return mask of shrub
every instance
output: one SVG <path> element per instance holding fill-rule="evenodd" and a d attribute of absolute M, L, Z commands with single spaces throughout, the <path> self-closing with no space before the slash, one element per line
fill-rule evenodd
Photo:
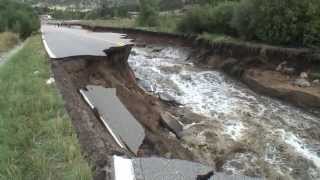
<path fill-rule="evenodd" d="M 154 26 L 158 25 L 159 21 L 158 20 L 159 14 L 158 10 L 158 6 L 159 2 L 156 0 L 140 0 L 140 12 L 139 16 L 137 20 L 139 25 L 144 26 Z"/>
<path fill-rule="evenodd" d="M 218 4 L 217 6 L 212 9 L 210 21 L 210 31 L 216 33 L 234 34 L 235 34 L 235 30 L 231 27 L 230 22 L 232 20 L 234 12 L 234 9 L 238 3 L 229 1 L 226 1 L 226 2 Z"/>
<path fill-rule="evenodd" d="M 254 39 L 255 36 L 253 32 L 255 31 L 255 27 L 257 23 L 257 22 L 254 21 L 257 19 L 252 17 L 256 14 L 257 8 L 256 10 L 252 2 L 251 1 L 253 0 L 244 0 L 236 6 L 238 7 L 235 7 L 233 17 L 230 23 L 233 28 L 237 30 L 238 34 L 239 35 L 245 38 L 250 39 Z"/>
<path fill-rule="evenodd" d="M 231 25 L 237 30 L 239 34 L 247 39 L 255 39 L 274 44 L 295 45 L 307 45 L 314 42 L 317 42 L 319 30 L 319 18 L 317 10 L 310 10 L 311 6 L 319 5 L 320 1 L 314 0 L 306 0 L 302 1 L 292 0 L 242 0 L 235 11 Z"/>
<path fill-rule="evenodd" d="M 187 13 L 185 17 L 181 21 L 178 26 L 178 29 L 183 32 L 190 33 L 199 33 L 206 32 L 217 33 L 234 34 L 235 30 L 230 26 L 230 22 L 233 16 L 234 7 L 238 4 L 235 2 L 226 1 L 226 2 L 221 3 L 216 6 L 207 5 L 203 6 L 197 6 Z"/>
<path fill-rule="evenodd" d="M 320 6 L 320 2 L 317 0 L 310 0 L 308 6 L 307 16 L 312 18 L 305 28 L 305 33 L 303 38 L 303 42 L 305 45 L 314 46 L 320 47 L 320 10 L 319 12 Z"/>
<path fill-rule="evenodd" d="M 179 23 L 178 26 L 178 30 L 185 33 L 201 33 L 205 31 L 209 31 L 210 17 L 211 6 L 196 6 L 189 11 L 186 14 Z"/>

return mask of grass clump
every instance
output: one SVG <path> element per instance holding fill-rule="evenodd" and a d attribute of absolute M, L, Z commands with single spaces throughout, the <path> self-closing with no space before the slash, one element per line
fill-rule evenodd
<path fill-rule="evenodd" d="M 19 38 L 17 34 L 9 32 L 3 32 L 5 33 L 0 33 L 0 53 L 6 52 L 12 48 L 17 44 L 19 43 Z"/>
<path fill-rule="evenodd" d="M 62 180 L 84 180 L 91 179 L 91 174 L 90 169 L 81 154 L 76 135 L 72 127 L 71 122 L 64 109 L 63 101 L 55 87 L 46 84 L 46 80 L 50 77 L 48 60 L 42 46 L 40 36 L 30 37 L 24 48 L 16 54 L 5 64 L 0 69 L 0 136 L 0 179 L 29 180 L 57 179 Z"/>
<path fill-rule="evenodd" d="M 136 23 L 135 19 L 125 18 L 111 18 L 113 19 L 99 20 L 83 20 L 79 23 L 92 26 L 110 27 L 114 27 L 127 28 L 135 27 L 135 23 Z"/>
<path fill-rule="evenodd" d="M 224 34 L 220 34 L 206 33 L 206 32 L 199 35 L 198 36 L 199 39 L 203 39 L 210 40 L 212 42 L 232 42 L 234 43 L 241 42 L 240 40 L 230 36 Z"/>

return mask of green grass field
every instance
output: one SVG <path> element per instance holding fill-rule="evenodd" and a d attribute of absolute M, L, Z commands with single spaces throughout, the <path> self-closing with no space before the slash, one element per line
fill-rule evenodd
<path fill-rule="evenodd" d="M 88 180 L 93 178 L 88 164 L 84 159 L 80 152 L 80 147 L 78 143 L 76 135 L 72 127 L 71 122 L 64 109 L 63 102 L 54 84 L 48 86 L 46 82 L 50 75 L 49 63 L 41 42 L 40 36 L 33 36 L 27 40 L 26 45 L 5 64 L 0 67 L 0 171 L 0 180 L 7 180 Z"/>
<path fill-rule="evenodd" d="M 178 33 L 176 30 L 177 22 L 179 19 L 179 17 L 170 15 L 161 15 L 163 16 L 159 16 L 159 25 L 158 25 L 154 27 L 144 27 L 138 26 L 137 22 L 136 24 L 136 19 L 132 18 L 117 18 L 101 20 L 83 20 L 79 23 L 92 26 L 110 27 L 129 28 L 133 28 L 146 30 L 159 32 L 163 32 Z"/>

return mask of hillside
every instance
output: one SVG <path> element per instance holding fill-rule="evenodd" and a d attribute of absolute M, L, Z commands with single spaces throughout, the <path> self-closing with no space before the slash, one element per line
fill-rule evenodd
<path fill-rule="evenodd" d="M 118 5 L 127 5 L 138 4 L 138 1 L 136 0 L 89 0 L 91 1 L 85 0 L 20 0 L 22 1 L 30 3 L 35 5 L 36 4 L 48 6 L 66 6 L 70 7 L 87 8 L 93 8 L 98 7 L 102 4 L 107 4 L 111 6 Z"/>

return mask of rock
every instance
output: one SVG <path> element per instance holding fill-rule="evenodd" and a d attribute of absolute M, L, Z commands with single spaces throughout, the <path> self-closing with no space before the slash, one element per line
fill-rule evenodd
<path fill-rule="evenodd" d="M 161 66 L 160 69 L 162 72 L 167 73 L 173 74 L 177 74 L 181 72 L 183 67 L 175 65 L 173 66 Z"/>
<path fill-rule="evenodd" d="M 159 93 L 158 92 L 159 99 L 168 103 L 170 103 L 174 105 L 182 105 L 176 101 L 174 97 L 167 93 L 163 92 Z"/>
<path fill-rule="evenodd" d="M 160 52 L 165 48 L 153 48 L 152 52 Z"/>
<path fill-rule="evenodd" d="M 295 71 L 295 68 L 289 67 L 284 67 L 282 70 L 282 71 L 284 74 L 293 75 Z"/>
<path fill-rule="evenodd" d="M 296 79 L 294 83 L 294 85 L 301 87 L 310 87 L 311 85 L 311 84 L 308 80 L 301 78 L 297 79 Z"/>
<path fill-rule="evenodd" d="M 153 86 L 149 81 L 139 80 L 138 83 L 145 91 L 150 92 L 154 92 L 154 87 Z"/>
<path fill-rule="evenodd" d="M 237 62 L 238 64 L 239 60 L 233 58 L 229 58 L 227 59 L 221 64 L 221 68 L 226 72 L 230 73 L 235 66 L 237 66 Z"/>
<path fill-rule="evenodd" d="M 280 72 L 280 70 L 281 72 L 283 68 L 287 63 L 287 61 L 285 61 L 281 63 L 277 66 L 276 71 Z"/>
<path fill-rule="evenodd" d="M 307 79 L 308 78 L 308 74 L 306 72 L 302 72 L 300 75 L 300 78 L 303 79 Z"/>
<path fill-rule="evenodd" d="M 56 80 L 52 77 L 50 78 L 46 81 L 47 86 L 48 85 L 50 85 L 54 83 L 55 81 Z"/>
<path fill-rule="evenodd" d="M 314 80 L 311 82 L 314 84 L 320 84 L 320 80 L 318 79 Z"/>
<path fill-rule="evenodd" d="M 192 76 L 189 74 L 185 74 L 187 75 L 181 75 L 181 78 L 187 81 L 192 81 Z"/>
<path fill-rule="evenodd" d="M 137 52 L 134 50 L 132 50 L 130 54 L 130 55 L 135 56 L 137 55 Z"/>

